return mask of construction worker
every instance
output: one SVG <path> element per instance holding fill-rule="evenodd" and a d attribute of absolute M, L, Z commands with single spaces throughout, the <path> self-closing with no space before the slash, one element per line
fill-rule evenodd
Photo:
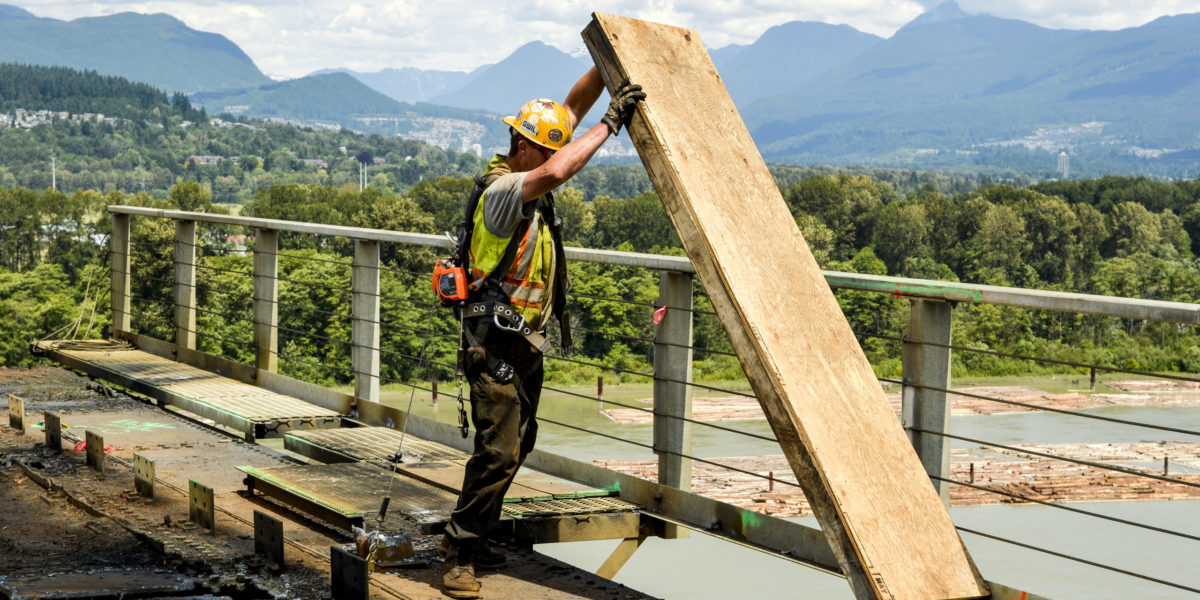
<path fill-rule="evenodd" d="M 535 417 L 543 381 L 542 352 L 546 347 L 542 334 L 552 315 L 561 320 L 564 346 L 571 345 L 563 307 L 568 286 L 560 233 L 561 221 L 555 216 L 551 192 L 581 170 L 610 135 L 616 135 L 645 96 L 640 86 L 625 84 L 616 92 L 602 121 L 573 140 L 574 128 L 603 91 L 603 81 L 594 67 L 573 86 L 563 103 L 540 99 L 526 103 L 515 117 L 505 117 L 511 137 L 508 155 L 496 155 L 476 183 L 475 207 L 467 216 L 465 246 L 469 249 L 473 292 L 463 310 L 463 367 L 470 385 L 471 419 L 475 428 L 474 451 L 466 466 L 462 490 L 438 553 L 445 558 L 444 589 L 453 598 L 478 598 L 481 587 L 474 570 L 504 568 L 505 555 L 491 548 L 484 539 L 499 521 L 504 496 L 524 459 L 534 446 L 537 428 Z"/>

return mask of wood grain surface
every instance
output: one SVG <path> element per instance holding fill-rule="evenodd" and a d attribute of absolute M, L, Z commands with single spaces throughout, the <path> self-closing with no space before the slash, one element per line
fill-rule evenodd
<path fill-rule="evenodd" d="M 597 13 L 583 36 L 610 92 L 626 78 L 642 85 L 647 94 L 628 131 L 673 222 L 773 428 L 858 598 L 975 598 L 989 593 L 902 429 L 725 88 L 696 31 Z"/>

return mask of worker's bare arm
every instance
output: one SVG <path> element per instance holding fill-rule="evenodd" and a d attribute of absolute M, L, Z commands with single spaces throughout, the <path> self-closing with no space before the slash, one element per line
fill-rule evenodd
<path fill-rule="evenodd" d="M 581 170 L 605 141 L 611 132 L 608 126 L 603 123 L 599 123 L 555 153 L 550 159 L 527 174 L 522 185 L 522 198 L 524 202 L 530 202 L 561 185 Z"/>
<path fill-rule="evenodd" d="M 593 67 L 583 75 L 571 89 L 563 104 L 572 118 L 572 127 L 574 128 L 597 100 L 604 88 L 604 83 L 597 69 Z"/>

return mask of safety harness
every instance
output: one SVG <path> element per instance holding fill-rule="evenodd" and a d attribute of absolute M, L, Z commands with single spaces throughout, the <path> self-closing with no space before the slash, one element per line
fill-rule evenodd
<path fill-rule="evenodd" d="M 510 300 L 501 285 L 505 276 L 511 269 L 525 233 L 519 227 L 510 238 L 501 261 L 487 276 L 470 284 L 467 300 L 456 304 L 455 308 L 463 325 L 463 344 L 460 348 L 460 366 L 470 368 L 482 360 L 493 377 L 500 383 L 508 383 L 514 379 L 515 373 L 513 367 L 484 349 L 483 345 L 493 328 L 522 336 L 537 352 L 546 352 L 550 347 L 549 342 L 510 305 Z M 538 199 L 536 209 L 550 230 L 555 254 L 555 266 L 552 285 L 554 292 L 550 309 L 559 320 L 563 347 L 568 349 L 573 345 L 565 307 L 569 281 L 566 271 L 565 251 L 561 239 L 562 219 L 555 214 L 553 196 L 548 193 Z M 493 172 L 485 176 L 476 175 L 474 189 L 468 199 L 464 221 L 458 225 L 458 252 L 455 257 L 468 273 L 475 212 L 486 188 L 501 175 Z M 527 220 L 525 227 L 533 226 L 532 220 Z"/>

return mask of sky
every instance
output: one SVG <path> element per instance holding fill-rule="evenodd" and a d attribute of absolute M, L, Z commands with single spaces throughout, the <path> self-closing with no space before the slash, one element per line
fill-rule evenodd
<path fill-rule="evenodd" d="M 709 48 L 751 43 L 771 26 L 797 20 L 844 24 L 884 38 L 942 0 L 592 0 L 495 0 L 488 2 L 461 0 L 249 0 L 238 2 L 219 0 L 0 0 L 22 7 L 38 16 L 66 20 L 125 12 L 170 14 L 194 29 L 222 34 L 241 47 L 267 76 L 277 79 L 301 77 L 319 69 L 343 67 L 362 72 L 404 67 L 464 71 L 502 60 L 523 44 L 539 40 L 569 53 L 586 54 L 580 34 L 595 10 L 695 29 Z M 1117 29 L 1138 26 L 1165 15 L 1200 12 L 1200 0 L 958 0 L 963 11 L 1023 20 L 1052 29 Z"/>

